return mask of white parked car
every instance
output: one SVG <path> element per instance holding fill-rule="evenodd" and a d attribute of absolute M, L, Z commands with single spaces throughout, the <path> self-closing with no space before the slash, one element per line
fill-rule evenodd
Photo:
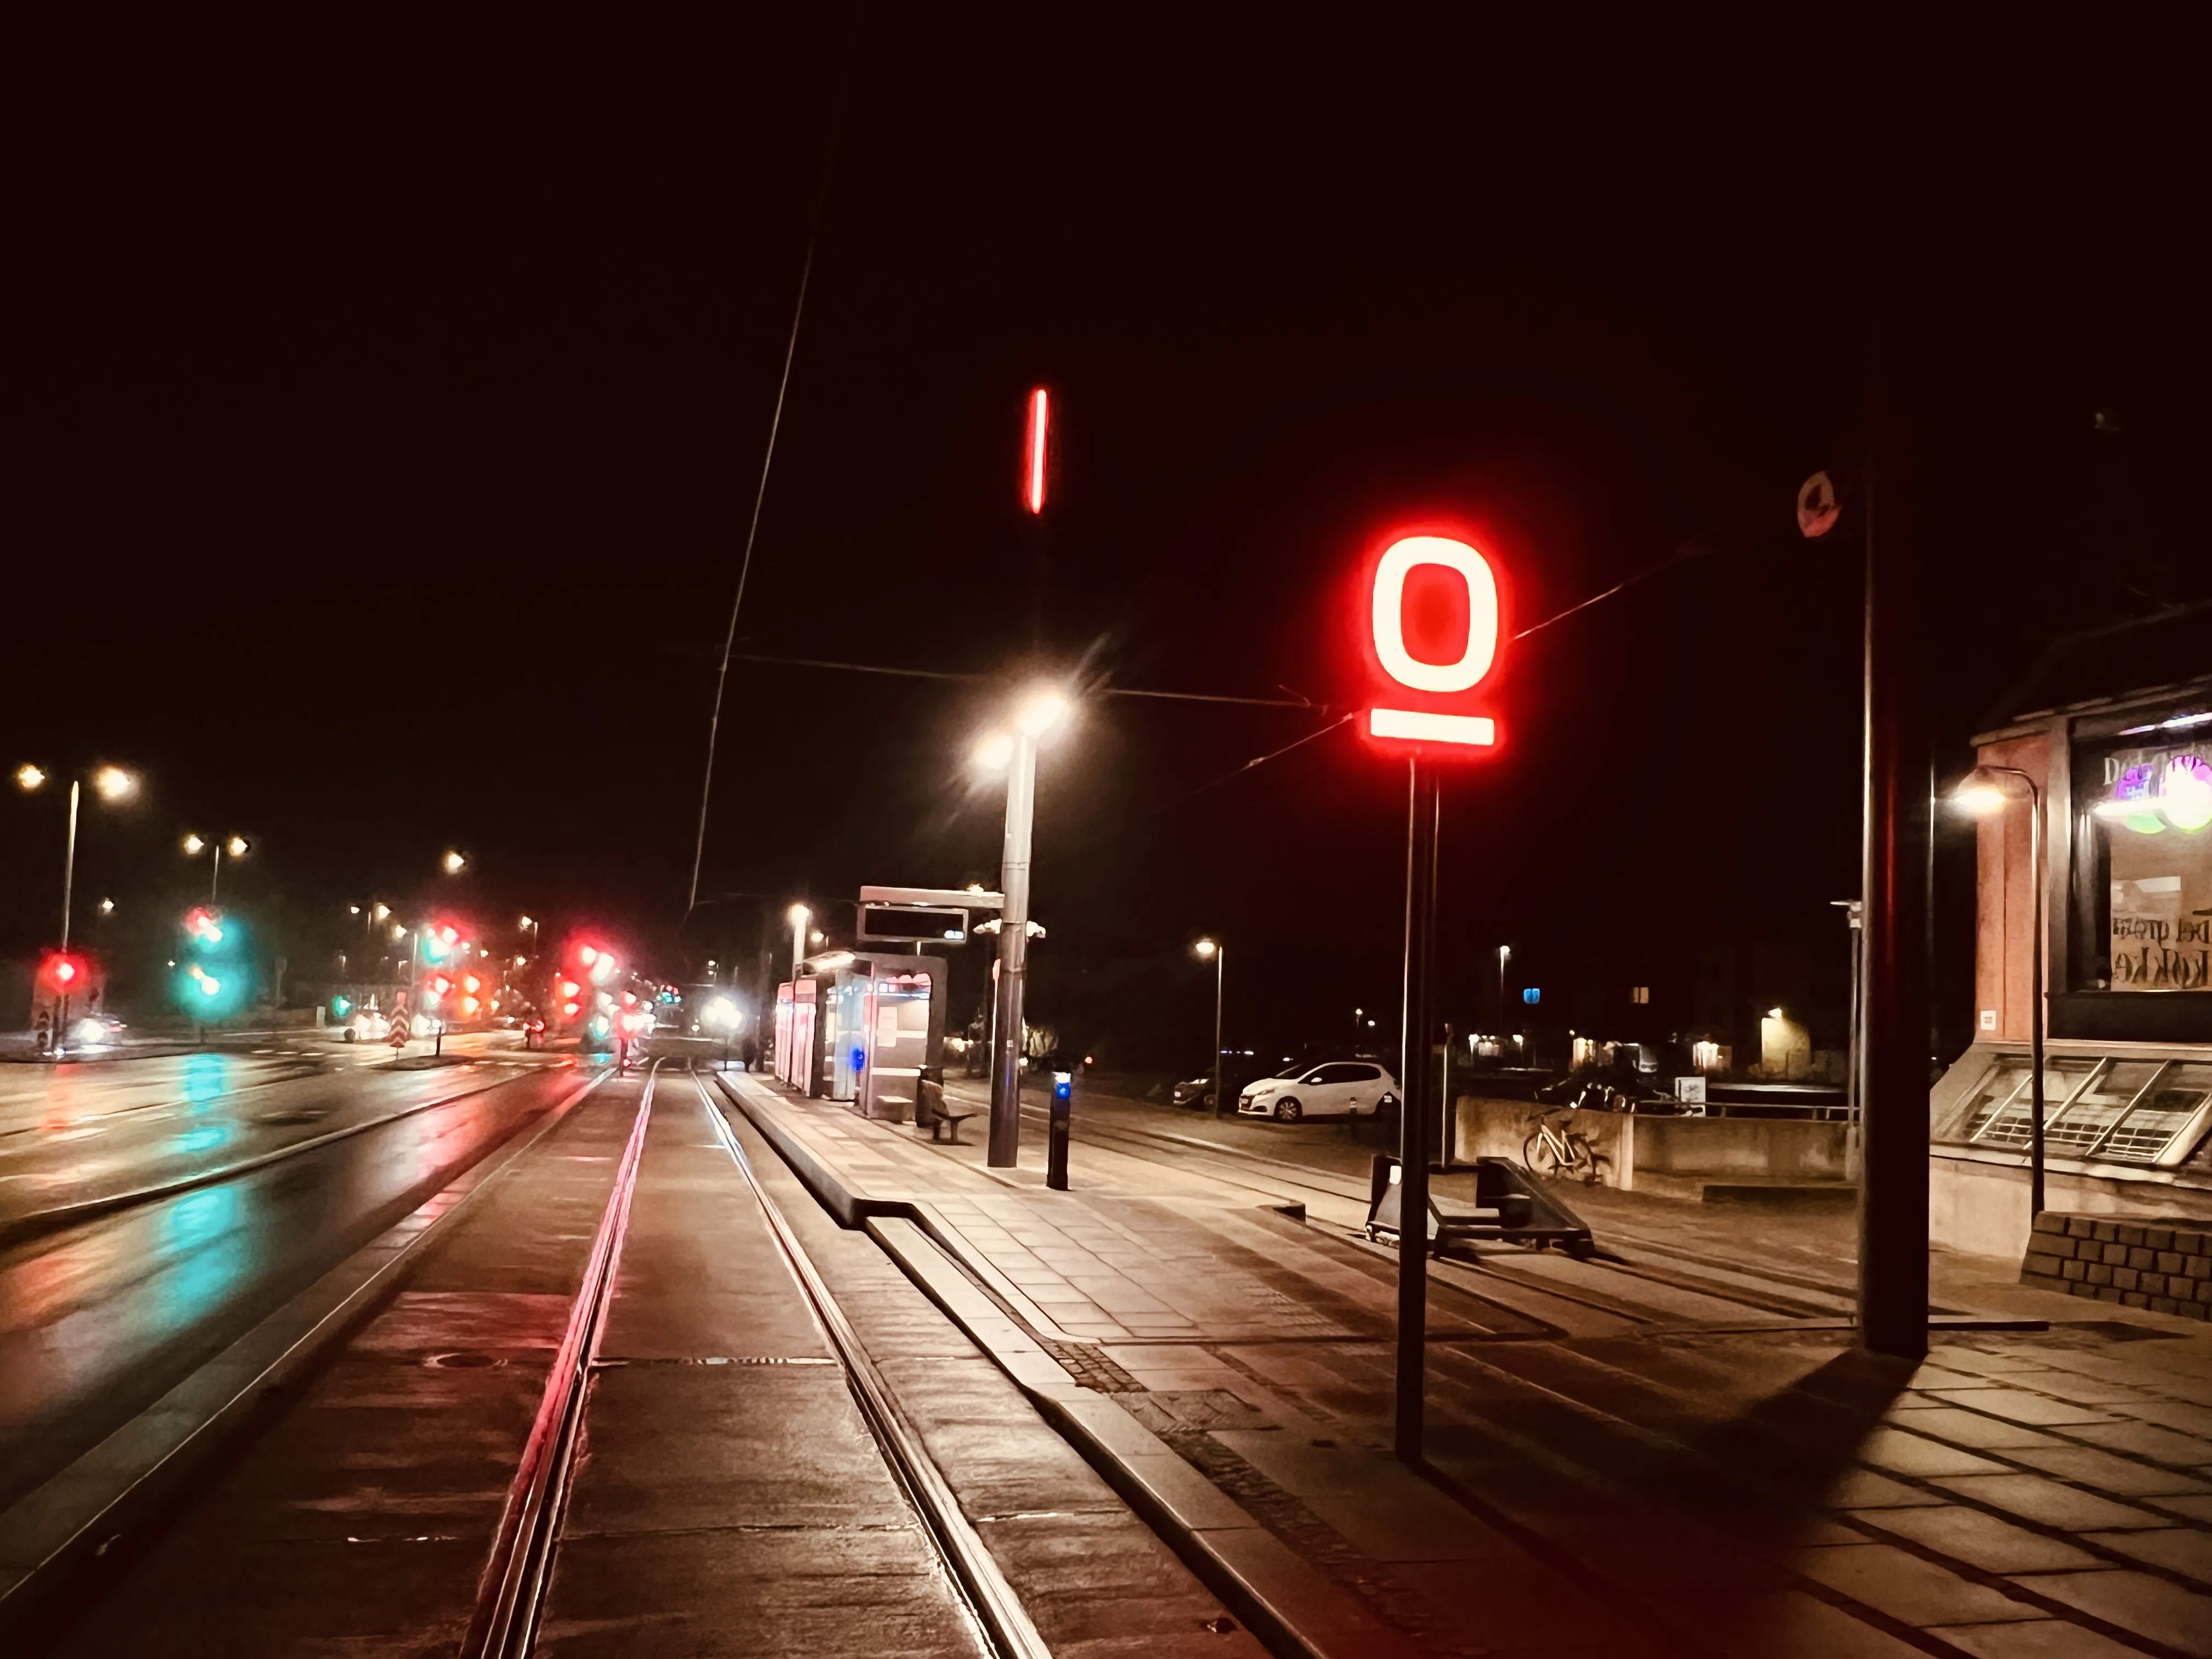
<path fill-rule="evenodd" d="M 1369 1061 L 1323 1062 L 1253 1083 L 1241 1092 L 1237 1108 L 1240 1115 L 1270 1116 L 1285 1122 L 1316 1117 L 1370 1117 L 1397 1103 L 1397 1081 L 1385 1068 Z"/>

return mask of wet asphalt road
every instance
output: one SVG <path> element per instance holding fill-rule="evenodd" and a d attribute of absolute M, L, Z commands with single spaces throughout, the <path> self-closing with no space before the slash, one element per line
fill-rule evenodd
<path fill-rule="evenodd" d="M 503 1046 L 438 1066 L 391 1066 L 388 1055 L 319 1044 L 266 1054 L 202 1054 L 72 1066 L 0 1066 L 0 1226 L 21 1226 L 55 1206 L 171 1186 L 355 1124 L 375 1126 L 240 1175 L 138 1203 L 0 1247 L 0 1508 L 11 1504 L 127 1420 L 267 1314 L 426 1198 L 588 1075 L 568 1056 L 526 1055 Z"/>

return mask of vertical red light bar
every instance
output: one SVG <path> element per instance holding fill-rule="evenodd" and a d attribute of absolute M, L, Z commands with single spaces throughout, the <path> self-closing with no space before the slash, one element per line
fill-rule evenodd
<path fill-rule="evenodd" d="M 1048 394 L 1044 387 L 1036 387 L 1030 395 L 1024 447 L 1025 469 L 1024 502 L 1030 514 L 1041 515 L 1046 497 L 1046 467 L 1049 416 Z"/>

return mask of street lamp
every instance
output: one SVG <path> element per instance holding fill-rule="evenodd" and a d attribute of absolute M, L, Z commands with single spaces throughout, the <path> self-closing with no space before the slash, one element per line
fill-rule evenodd
<path fill-rule="evenodd" d="M 67 817 L 60 949 L 65 953 L 70 946 L 75 851 L 83 783 L 88 782 L 100 799 L 112 805 L 132 798 L 140 785 L 137 775 L 118 766 L 102 764 L 85 777 L 71 777 Z M 19 766 L 14 775 L 19 789 L 27 793 L 38 792 L 52 775 L 49 770 L 30 763 Z"/>
<path fill-rule="evenodd" d="M 994 994 L 994 1042 L 988 1165 L 1010 1168 L 1018 1161 L 1020 1064 L 1023 1050 L 1026 952 L 1030 927 L 1029 903 L 1037 742 L 1066 726 L 1074 711 L 1071 701 L 1058 687 L 1039 684 L 1024 694 L 1013 708 L 1012 733 L 992 733 L 977 747 L 976 757 L 988 769 L 1006 769 L 1007 791 L 1000 889 L 1003 896 L 999 939 L 998 981 Z"/>
<path fill-rule="evenodd" d="M 1224 1115 L 1223 1017 L 1224 978 L 1225 971 L 1225 946 L 1211 938 L 1200 938 L 1192 947 L 1194 954 L 1201 961 L 1211 960 L 1216 968 L 1216 1003 L 1213 1042 L 1213 1109 L 1217 1118 Z"/>
<path fill-rule="evenodd" d="M 467 866 L 468 859 L 459 850 L 449 849 L 441 856 L 441 867 L 447 875 L 458 875 Z"/>
<path fill-rule="evenodd" d="M 795 987 L 799 971 L 799 966 L 806 953 L 807 936 L 811 917 L 810 908 L 803 903 L 794 903 L 788 909 L 787 919 L 793 931 L 793 979 Z"/>
<path fill-rule="evenodd" d="M 252 845 L 244 836 L 234 834 L 211 842 L 194 833 L 188 833 L 181 840 L 182 849 L 188 857 L 196 857 L 212 848 L 210 902 L 212 906 L 216 901 L 219 887 L 220 868 L 226 854 L 234 861 L 248 854 Z"/>
<path fill-rule="evenodd" d="M 1506 1029 L 1506 986 L 1507 970 L 1511 953 L 1511 947 L 1506 944 L 1498 946 L 1498 1031 L 1501 1043 Z"/>
<path fill-rule="evenodd" d="M 2017 779 L 2026 788 L 2030 804 L 2031 872 L 2033 896 L 2031 1060 L 2031 1226 L 2045 1208 L 2045 1034 L 2046 1000 L 2044 911 L 2045 884 L 2042 788 L 2031 775 L 2017 768 L 1982 764 L 1972 769 L 1954 790 L 1953 799 L 1966 810 L 1981 817 L 2003 811 L 2010 798 L 2003 779 Z"/>

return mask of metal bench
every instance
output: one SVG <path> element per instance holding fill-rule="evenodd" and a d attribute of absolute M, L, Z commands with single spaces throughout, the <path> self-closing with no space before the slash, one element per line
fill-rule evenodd
<path fill-rule="evenodd" d="M 1431 1194 L 1425 1231 L 1430 1255 L 1441 1255 L 1449 1244 L 1493 1241 L 1536 1246 L 1556 1245 L 1577 1259 L 1595 1254 L 1596 1247 L 1589 1225 L 1509 1159 L 1484 1157 L 1476 1160 L 1477 1201 L 1471 1206 Z M 1371 1164 L 1370 1209 L 1365 1231 L 1370 1240 L 1401 1241 L 1403 1228 L 1398 1159 L 1378 1153 Z"/>

